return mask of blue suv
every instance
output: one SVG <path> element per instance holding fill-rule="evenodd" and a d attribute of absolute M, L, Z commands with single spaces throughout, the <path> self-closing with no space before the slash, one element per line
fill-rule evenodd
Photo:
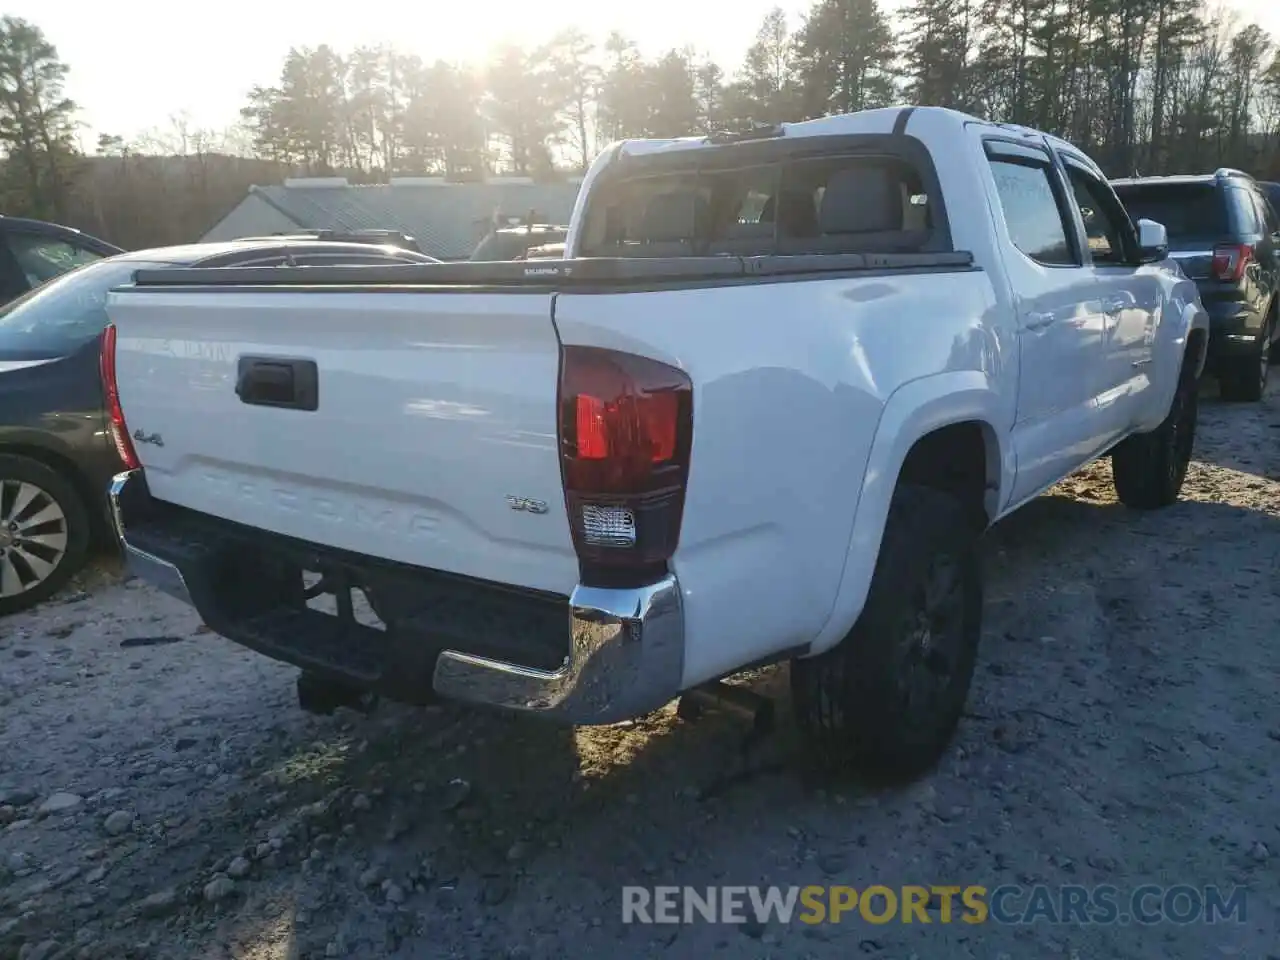
<path fill-rule="evenodd" d="M 1265 392 L 1271 360 L 1280 359 L 1280 205 L 1280 198 L 1250 176 L 1238 170 L 1221 169 L 1209 175 L 1137 178 L 1112 181 L 1113 188 L 1133 219 L 1146 218 L 1162 223 L 1168 231 L 1171 255 L 1196 284 L 1212 325 L 1206 370 L 1217 377 L 1225 400 L 1258 401 Z"/>

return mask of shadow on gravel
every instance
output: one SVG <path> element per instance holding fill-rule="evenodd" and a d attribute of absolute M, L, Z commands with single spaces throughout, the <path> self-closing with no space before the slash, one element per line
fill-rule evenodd
<path fill-rule="evenodd" d="M 1202 389 L 1198 431 L 1193 457 L 1197 461 L 1272 480 L 1280 479 L 1280 384 L 1273 384 L 1262 401 L 1255 403 L 1236 403 L 1220 400 L 1215 387 L 1208 394 Z"/>
<path fill-rule="evenodd" d="M 1051 491 L 1031 502 L 987 533 L 987 551 L 1031 551 L 1037 563 L 1054 562 L 1053 550 L 1092 543 L 1102 534 L 1156 538 L 1167 543 L 1204 543 L 1204 536 L 1218 537 L 1228 542 L 1237 537 L 1265 535 L 1280 537 L 1280 519 L 1260 511 L 1228 503 L 1183 499 L 1161 510 L 1151 511 L 1132 510 L 1114 500 L 1087 499 L 1091 491 L 1085 488 L 1084 497 Z"/>

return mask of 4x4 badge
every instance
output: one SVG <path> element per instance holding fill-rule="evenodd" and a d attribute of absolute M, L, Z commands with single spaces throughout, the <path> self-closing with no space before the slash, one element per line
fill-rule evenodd
<path fill-rule="evenodd" d="M 154 445 L 160 447 L 164 447 L 164 441 L 162 437 L 159 433 L 145 433 L 141 430 L 136 430 L 132 436 L 134 441 L 144 444 Z"/>
<path fill-rule="evenodd" d="M 506 499 L 509 507 L 513 510 L 527 512 L 535 514 L 543 514 L 547 512 L 548 506 L 546 502 L 540 500 L 528 498 L 512 496 L 507 496 Z"/>

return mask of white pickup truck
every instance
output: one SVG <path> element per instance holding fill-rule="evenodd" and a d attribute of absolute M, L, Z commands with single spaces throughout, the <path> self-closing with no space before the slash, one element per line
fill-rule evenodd
<path fill-rule="evenodd" d="M 111 488 L 118 530 L 135 573 L 189 601 L 212 630 L 323 681 L 412 702 L 448 697 L 592 725 L 637 716 L 746 668 L 788 660 L 798 724 L 823 751 L 881 772 L 919 773 L 943 753 L 964 707 L 981 630 L 982 582 L 976 546 L 984 530 L 1090 460 L 1110 454 L 1119 499 L 1139 509 L 1175 501 L 1191 456 L 1207 323 L 1194 286 L 1166 256 L 1165 229 L 1149 220 L 1132 224 L 1095 163 L 1065 141 L 937 108 L 894 108 L 791 124 L 735 137 L 619 142 L 595 160 L 577 201 L 563 259 L 509 263 L 143 271 L 111 296 L 103 362 L 114 436 L 130 468 Z M 377 616 L 360 617 L 361 593 Z"/>

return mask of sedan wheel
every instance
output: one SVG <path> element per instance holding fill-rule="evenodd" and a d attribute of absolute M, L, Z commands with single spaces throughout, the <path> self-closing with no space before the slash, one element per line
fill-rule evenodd
<path fill-rule="evenodd" d="M 44 490 L 31 483 L 0 480 L 0 597 L 14 597 L 38 585 L 47 579 L 64 559 L 68 541 L 66 516 L 61 506 Z"/>
<path fill-rule="evenodd" d="M 21 457 L 0 456 L 0 614 L 13 613 L 38 603 L 62 587 L 83 561 L 88 546 L 88 518 L 81 498 L 74 486 L 58 473 L 44 464 Z"/>

